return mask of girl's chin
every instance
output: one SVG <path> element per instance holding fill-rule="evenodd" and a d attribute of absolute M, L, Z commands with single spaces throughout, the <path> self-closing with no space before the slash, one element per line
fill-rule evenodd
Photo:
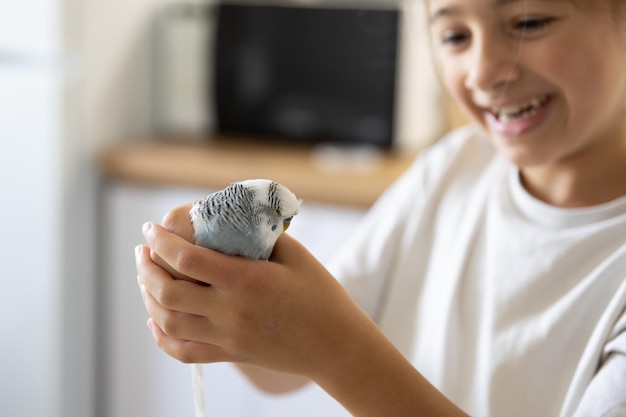
<path fill-rule="evenodd" d="M 529 145 L 525 146 L 522 144 L 512 145 L 505 140 L 500 140 L 503 138 L 496 138 L 492 137 L 492 142 L 500 155 L 501 155 L 511 163 L 519 167 L 531 167 L 546 166 L 552 163 L 554 159 L 551 152 L 543 147 Z"/>

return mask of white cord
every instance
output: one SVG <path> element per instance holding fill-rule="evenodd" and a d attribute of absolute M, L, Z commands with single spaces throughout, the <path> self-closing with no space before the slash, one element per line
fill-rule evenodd
<path fill-rule="evenodd" d="M 206 417 L 205 410 L 204 396 L 203 385 L 203 369 L 202 364 L 191 364 L 192 378 L 193 394 L 195 413 L 195 417 Z"/>

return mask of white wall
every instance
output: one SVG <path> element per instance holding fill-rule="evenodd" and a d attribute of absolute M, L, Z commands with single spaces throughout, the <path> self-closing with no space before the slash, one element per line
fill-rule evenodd
<path fill-rule="evenodd" d="M 151 104 L 154 94 L 152 87 L 152 66 L 153 57 L 150 40 L 151 28 L 150 24 L 155 13 L 166 4 L 176 0 L 119 0 L 95 1 L 84 2 L 84 37 L 81 61 L 86 78 L 84 87 L 85 121 L 88 136 L 99 146 L 133 137 L 145 136 L 149 134 L 152 128 Z"/>

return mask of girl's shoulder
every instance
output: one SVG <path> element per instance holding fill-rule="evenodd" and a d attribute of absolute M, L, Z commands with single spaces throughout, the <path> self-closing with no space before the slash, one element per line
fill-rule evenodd
<path fill-rule="evenodd" d="M 470 124 L 456 129 L 446 134 L 419 153 L 407 175 L 418 181 L 427 189 L 439 182 L 445 177 L 450 180 L 456 177 L 464 181 L 482 176 L 485 170 L 494 161 L 501 159 L 484 133 L 477 127 Z"/>
<path fill-rule="evenodd" d="M 461 158 L 493 158 L 496 153 L 485 133 L 473 124 L 469 124 L 458 128 L 446 134 L 424 151 L 423 156 L 425 158 L 444 161 L 455 160 Z"/>

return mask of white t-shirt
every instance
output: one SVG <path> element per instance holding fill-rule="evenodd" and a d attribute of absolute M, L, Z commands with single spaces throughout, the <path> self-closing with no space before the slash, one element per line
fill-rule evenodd
<path fill-rule="evenodd" d="M 471 416 L 593 416 L 626 415 L 626 197 L 594 207 L 569 209 L 550 206 L 530 196 L 520 183 L 518 169 L 496 153 L 486 138 L 471 126 L 457 130 L 420 155 L 410 169 L 379 199 L 359 229 L 328 267 L 362 307 L 376 321 L 389 338 L 426 378 Z"/>

